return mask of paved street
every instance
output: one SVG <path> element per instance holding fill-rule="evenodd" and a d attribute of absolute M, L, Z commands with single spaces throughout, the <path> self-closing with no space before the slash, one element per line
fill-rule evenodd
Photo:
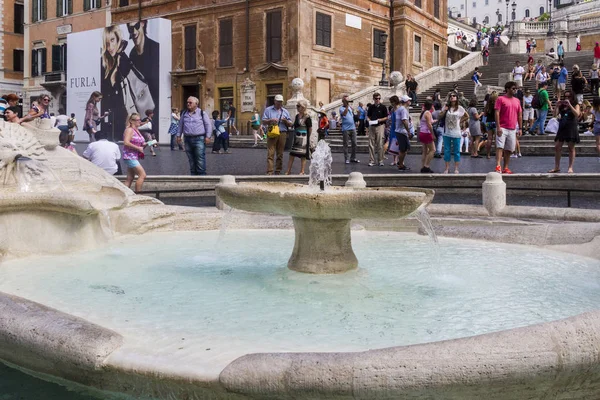
<path fill-rule="evenodd" d="M 212 154 L 207 151 L 207 169 L 209 175 L 221 175 L 225 174 L 240 175 L 260 175 L 266 173 L 266 149 L 232 148 L 230 154 Z M 148 175 L 189 175 L 189 168 L 187 158 L 185 153 L 179 150 L 171 151 L 168 146 L 162 146 L 155 157 L 148 155 L 141 162 Z M 358 171 L 367 174 L 385 174 L 389 173 L 398 174 L 397 168 L 389 165 L 391 158 L 386 161 L 387 165 L 383 167 L 368 167 L 368 154 L 358 154 L 360 164 L 344 164 L 343 153 L 333 153 L 333 174 L 347 174 L 354 171 Z M 511 160 L 510 166 L 514 173 L 545 173 L 554 166 L 554 157 L 535 157 L 531 156 Z M 494 159 L 471 159 L 468 155 L 461 158 L 460 172 L 465 173 L 486 173 L 494 170 L 495 164 Z M 600 163 L 596 157 L 578 157 L 575 162 L 575 172 L 582 173 L 600 173 Z M 420 155 L 408 154 L 406 164 L 412 169 L 411 173 L 419 173 L 420 167 Z M 431 167 L 436 172 L 442 172 L 444 168 L 443 159 L 434 159 Z M 561 162 L 561 170 L 567 171 L 568 159 L 564 156 Z M 78 143 L 77 150 L 81 155 L 86 147 L 87 143 Z M 300 162 L 296 159 L 293 172 L 298 173 L 300 169 Z M 287 166 L 288 158 L 288 153 L 284 152 L 284 171 Z M 308 173 L 308 164 L 305 172 Z"/>

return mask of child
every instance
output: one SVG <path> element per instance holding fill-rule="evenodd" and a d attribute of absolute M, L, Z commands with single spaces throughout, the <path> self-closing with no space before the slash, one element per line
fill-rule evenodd
<path fill-rule="evenodd" d="M 212 111 L 213 125 L 214 126 L 213 133 L 215 138 L 213 144 L 212 153 L 219 154 L 222 146 L 224 153 L 229 154 L 228 145 L 227 139 L 230 137 L 225 127 L 229 119 L 229 118 L 218 120 L 219 115 L 219 111 L 217 110 Z"/>
<path fill-rule="evenodd" d="M 262 142 L 263 141 L 263 137 L 264 135 L 262 126 L 260 122 L 260 117 L 257 108 L 253 108 L 253 116 L 251 120 L 251 125 L 254 138 L 255 141 L 253 147 L 257 147 L 258 143 L 258 141 Z"/>
<path fill-rule="evenodd" d="M 75 113 L 70 113 L 70 117 L 67 121 L 68 131 L 69 132 L 68 137 L 68 142 L 70 143 L 74 141 L 75 132 L 78 128 L 76 119 L 75 117 Z"/>
<path fill-rule="evenodd" d="M 470 137 L 468 122 L 468 118 L 467 120 L 461 121 L 461 137 L 459 151 L 460 152 L 465 154 L 469 152 L 469 135 Z M 463 153 L 463 151 L 463 144 L 465 149 Z"/>

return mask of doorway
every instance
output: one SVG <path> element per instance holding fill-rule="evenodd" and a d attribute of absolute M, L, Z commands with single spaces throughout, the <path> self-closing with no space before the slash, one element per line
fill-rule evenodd
<path fill-rule="evenodd" d="M 317 105 L 321 101 L 325 105 L 330 103 L 330 79 L 318 78 L 316 80 L 316 97 Z"/>
<path fill-rule="evenodd" d="M 181 108 L 186 108 L 187 99 L 191 96 L 200 99 L 199 90 L 199 85 L 182 85 L 182 103 L 183 107 Z M 201 104 L 199 104 L 200 108 Z"/>

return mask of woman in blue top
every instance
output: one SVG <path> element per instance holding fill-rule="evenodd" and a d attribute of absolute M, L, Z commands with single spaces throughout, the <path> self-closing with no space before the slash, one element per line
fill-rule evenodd
<path fill-rule="evenodd" d="M 33 102 L 30 110 L 28 116 L 32 119 L 36 118 L 45 119 L 49 119 L 50 117 L 48 110 L 50 100 L 50 96 L 46 94 L 43 94 L 39 96 L 38 100 Z"/>

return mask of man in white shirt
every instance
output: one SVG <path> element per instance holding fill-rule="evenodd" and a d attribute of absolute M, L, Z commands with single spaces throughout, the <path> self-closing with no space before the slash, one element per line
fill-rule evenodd
<path fill-rule="evenodd" d="M 118 145 L 112 142 L 108 141 L 105 133 L 101 131 L 97 131 L 95 135 L 96 141 L 90 143 L 82 156 L 87 159 L 97 166 L 103 169 L 112 176 L 118 171 L 117 160 L 120 160 L 121 154 Z"/>
<path fill-rule="evenodd" d="M 523 75 L 525 72 L 524 68 L 521 66 L 519 61 L 516 61 L 515 66 L 512 71 L 513 77 L 513 81 L 516 83 L 517 87 L 523 87 Z"/>

